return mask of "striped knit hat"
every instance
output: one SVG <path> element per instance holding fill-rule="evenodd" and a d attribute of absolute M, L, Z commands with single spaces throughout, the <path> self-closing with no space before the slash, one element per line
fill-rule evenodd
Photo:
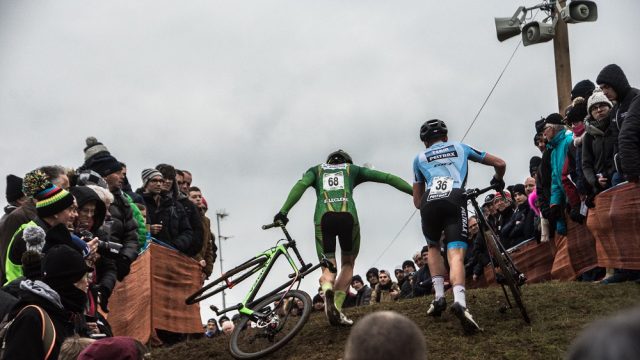
<path fill-rule="evenodd" d="M 36 200 L 36 208 L 38 216 L 42 218 L 54 215 L 64 210 L 73 205 L 74 197 L 69 192 L 51 183 L 43 172 L 39 170 L 35 170 L 25 175 L 23 186 L 23 192 Z"/>

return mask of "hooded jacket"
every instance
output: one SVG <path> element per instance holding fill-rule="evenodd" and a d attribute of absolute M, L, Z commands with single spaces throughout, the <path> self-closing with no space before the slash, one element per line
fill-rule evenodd
<path fill-rule="evenodd" d="M 70 191 L 76 199 L 79 210 L 90 201 L 95 201 L 95 213 L 93 216 L 93 224 L 89 230 L 93 235 L 98 237 L 102 241 L 109 241 L 105 232 L 101 229 L 103 225 L 106 214 L 106 206 L 94 190 L 85 186 L 70 187 Z M 117 268 L 116 261 L 109 254 L 101 253 L 95 265 L 96 275 L 95 283 L 102 288 L 100 290 L 104 292 L 108 298 L 115 286 L 117 278 Z"/>
<path fill-rule="evenodd" d="M 619 147 L 619 153 L 622 170 L 628 177 L 640 177 L 640 95 L 635 97 L 629 108 L 626 118 L 626 120 L 622 126 L 618 140 Z"/>
<path fill-rule="evenodd" d="M 6 334 L 6 346 L 3 359 L 40 360 L 45 358 L 44 344 L 41 340 L 42 334 L 42 318 L 36 309 L 29 308 L 20 313 L 23 308 L 28 305 L 36 305 L 43 309 L 52 320 L 56 334 L 54 346 L 50 359 L 57 359 L 62 344 L 64 339 L 78 333 L 78 329 L 82 326 L 80 320 L 80 314 L 64 309 L 60 295 L 44 282 L 26 280 L 21 283 L 22 294 L 20 300 L 13 308 L 9 315 L 9 319 L 15 319 Z"/>
<path fill-rule="evenodd" d="M 626 76 L 620 67 L 615 64 L 611 64 L 604 67 L 599 74 L 596 80 L 597 84 L 606 84 L 612 87 L 615 91 L 617 95 L 617 102 L 611 111 L 611 120 L 614 127 L 614 132 L 617 139 L 627 116 L 629 108 L 635 97 L 640 94 L 640 90 L 636 88 L 631 87 Z M 616 168 L 618 172 L 623 172 L 619 157 L 619 148 L 617 142 L 614 148 L 614 160 Z"/>
<path fill-rule="evenodd" d="M 549 143 L 547 146 L 551 150 L 551 182 L 550 205 L 564 205 L 566 202 L 566 195 L 563 188 L 562 179 L 563 169 L 567 154 L 568 149 L 573 140 L 573 135 L 570 131 L 560 130 Z"/>

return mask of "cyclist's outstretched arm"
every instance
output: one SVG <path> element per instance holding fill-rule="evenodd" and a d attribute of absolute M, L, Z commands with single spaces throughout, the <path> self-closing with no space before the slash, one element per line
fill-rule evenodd
<path fill-rule="evenodd" d="M 494 177 L 498 180 L 502 180 L 503 177 L 506 171 L 506 165 L 505 161 L 498 157 L 488 153 L 487 152 L 482 162 L 482 163 L 486 165 L 493 166 L 495 170 L 495 175 Z"/>
<path fill-rule="evenodd" d="M 395 175 L 363 167 L 360 167 L 360 173 L 361 179 L 358 179 L 358 183 L 369 181 L 383 183 L 390 185 L 397 189 L 410 195 L 412 194 L 412 187 L 406 181 L 399 177 Z"/>
<path fill-rule="evenodd" d="M 300 199 L 308 187 L 314 183 L 315 179 L 315 173 L 310 168 L 303 176 L 293 187 L 290 192 L 285 202 L 281 208 L 279 212 L 286 215 L 290 210 Z"/>

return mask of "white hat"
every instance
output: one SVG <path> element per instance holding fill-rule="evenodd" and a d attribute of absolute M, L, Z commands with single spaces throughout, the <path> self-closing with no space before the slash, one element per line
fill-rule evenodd
<path fill-rule="evenodd" d="M 590 97 L 589 96 L 587 107 L 589 114 L 590 114 L 592 106 L 597 104 L 604 103 L 608 105 L 611 109 L 613 105 L 610 100 L 606 97 L 602 91 L 598 89 L 596 89 Z"/>

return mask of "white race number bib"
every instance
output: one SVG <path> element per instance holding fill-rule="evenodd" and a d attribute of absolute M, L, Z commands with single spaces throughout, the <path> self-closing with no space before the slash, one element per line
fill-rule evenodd
<path fill-rule="evenodd" d="M 438 176 L 433 178 L 431 187 L 430 187 L 428 199 L 429 200 L 441 199 L 449 196 L 450 193 L 453 188 L 454 178 Z"/>
<path fill-rule="evenodd" d="M 332 173 L 323 173 L 323 188 L 325 191 L 342 190 L 344 189 L 344 176 L 342 172 L 336 172 Z"/>

